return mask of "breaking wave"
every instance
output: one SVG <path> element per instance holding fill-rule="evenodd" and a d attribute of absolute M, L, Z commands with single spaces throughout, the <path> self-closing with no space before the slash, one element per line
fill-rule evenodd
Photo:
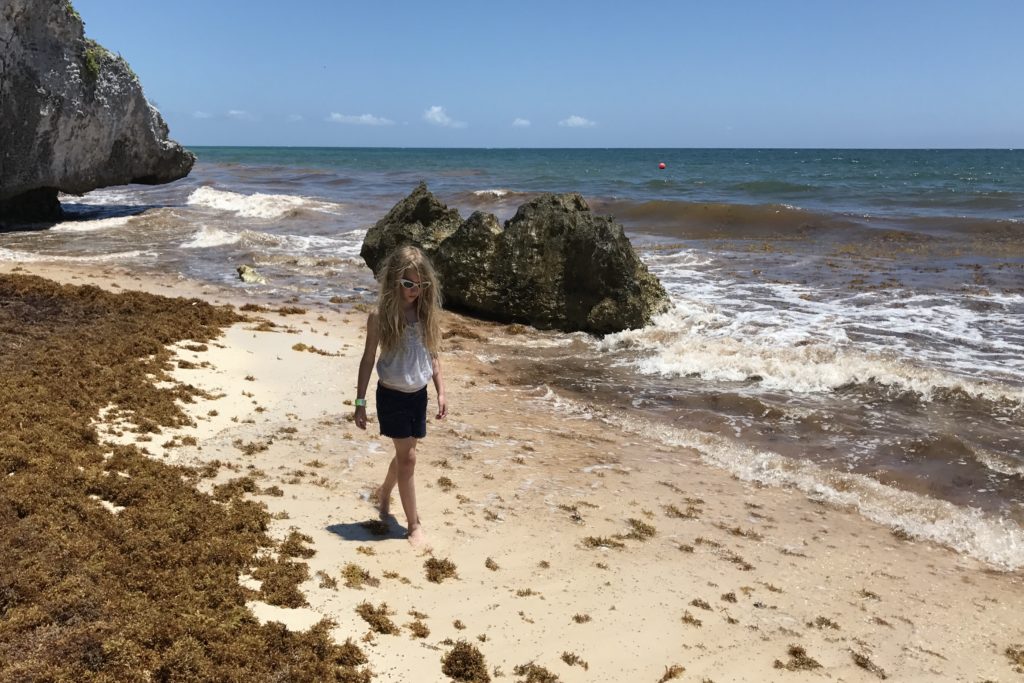
<path fill-rule="evenodd" d="M 194 234 L 191 239 L 181 244 L 181 247 L 186 249 L 207 248 L 232 244 L 239 242 L 242 238 L 242 234 L 229 232 L 221 229 L 207 226 L 203 226 Z"/>
<path fill-rule="evenodd" d="M 642 357 L 629 361 L 641 374 L 698 378 L 709 381 L 753 383 L 765 390 L 802 394 L 833 391 L 853 386 L 882 387 L 901 392 L 911 392 L 926 400 L 945 399 L 957 393 L 992 402 L 1008 401 L 1024 406 L 1024 390 L 997 382 L 963 378 L 935 369 L 917 366 L 899 358 L 861 352 L 843 346 L 846 334 L 836 329 L 834 339 L 817 342 L 794 338 L 795 343 L 759 344 L 750 339 L 702 334 L 702 330 L 718 314 L 706 309 L 694 315 L 676 316 L 639 330 L 631 330 L 607 336 L 601 343 L 603 350 L 639 349 Z"/>
<path fill-rule="evenodd" d="M 116 216 L 118 217 L 101 218 L 90 220 L 72 220 L 59 223 L 48 229 L 53 232 L 90 232 L 123 227 L 129 223 L 135 216 Z"/>
<path fill-rule="evenodd" d="M 250 195 L 215 189 L 211 187 L 205 186 L 197 189 L 190 194 L 187 201 L 189 205 L 233 212 L 242 217 L 250 218 L 275 219 L 288 216 L 297 211 L 306 210 L 328 213 L 340 214 L 343 207 L 339 204 L 296 195 L 255 193 Z"/>
<path fill-rule="evenodd" d="M 148 251 L 137 250 L 99 254 L 88 256 L 79 256 L 48 254 L 24 252 L 0 247 L 0 261 L 13 262 L 55 262 L 78 263 L 98 263 L 125 260 L 138 260 L 156 258 L 158 254 L 154 251 Z"/>

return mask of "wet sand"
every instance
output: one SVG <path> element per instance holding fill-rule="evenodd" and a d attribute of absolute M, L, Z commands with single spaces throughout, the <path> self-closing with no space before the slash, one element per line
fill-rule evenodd
<path fill-rule="evenodd" d="M 386 529 L 378 529 L 372 496 L 392 454 L 389 440 L 355 428 L 350 414 L 366 314 L 345 304 L 322 306 L 293 301 L 304 313 L 257 312 L 274 327 L 239 322 L 203 352 L 176 345 L 175 379 L 219 396 L 183 406 L 197 426 L 170 430 L 146 445 L 154 459 L 199 467 L 218 461 L 217 475 L 197 485 L 207 491 L 245 473 L 255 478 L 260 488 L 245 497 L 263 502 L 274 518 L 269 535 L 284 540 L 293 530 L 310 537 L 309 577 L 300 587 L 309 606 L 289 609 L 251 600 L 254 615 L 301 630 L 330 617 L 335 640 L 359 642 L 377 681 L 448 681 L 441 660 L 461 639 L 480 651 L 493 677 L 526 680 L 530 662 L 566 681 L 665 681 L 683 669 L 680 679 L 717 681 L 814 680 L 1000 681 L 1018 679 L 1024 631 L 1021 573 L 998 572 L 944 548 L 904 539 L 848 510 L 825 506 L 796 491 L 760 487 L 706 465 L 697 451 L 673 448 L 642 429 L 623 430 L 601 415 L 560 409 L 557 399 L 509 384 L 478 351 L 477 339 L 511 334 L 512 329 L 448 315 L 443 323 L 450 334 L 445 358 L 450 417 L 431 421 L 419 450 L 416 479 L 420 513 L 433 550 L 428 554 L 409 547 L 396 492 Z M 115 291 L 139 289 L 169 296 L 197 296 L 213 303 L 257 303 L 279 311 L 283 302 L 260 302 L 255 293 L 176 280 L 140 279 L 128 271 L 28 265 L 20 270 L 73 284 L 93 284 Z M 362 603 L 385 608 L 397 633 L 373 619 L 378 630 L 356 611 Z M 450 561 L 456 575 L 433 583 L 424 565 L 431 560 Z M 256 578 L 241 576 L 244 585 L 259 586 Z M 137 436 L 117 428 L 130 444 Z"/>

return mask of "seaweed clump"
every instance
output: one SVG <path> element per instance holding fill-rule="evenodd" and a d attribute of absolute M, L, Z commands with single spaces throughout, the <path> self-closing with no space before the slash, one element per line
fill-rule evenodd
<path fill-rule="evenodd" d="M 363 602 L 356 607 L 356 611 L 370 626 L 372 630 L 378 633 L 388 635 L 393 635 L 399 633 L 399 629 L 389 617 L 391 613 L 386 603 L 381 603 L 379 607 L 374 607 L 370 602 Z"/>
<path fill-rule="evenodd" d="M 427 638 L 430 633 L 429 627 L 420 619 L 416 619 L 416 620 L 406 625 L 412 633 L 412 637 L 417 638 Z"/>
<path fill-rule="evenodd" d="M 663 676 L 659 679 L 658 683 L 665 683 L 668 681 L 673 680 L 681 676 L 685 672 L 685 668 L 675 663 L 674 665 L 667 667 Z"/>
<path fill-rule="evenodd" d="M 873 662 L 870 658 L 865 655 L 852 650 L 850 652 L 854 662 L 858 666 L 874 674 L 885 681 L 888 677 L 884 670 Z"/>
<path fill-rule="evenodd" d="M 791 659 L 785 663 L 776 659 L 773 665 L 775 669 L 786 669 L 791 671 L 802 670 L 811 670 L 821 668 L 821 664 L 809 656 L 803 647 L 796 645 L 791 645 L 787 652 Z"/>
<path fill-rule="evenodd" d="M 253 572 L 253 577 L 261 581 L 260 596 L 269 604 L 284 607 L 294 608 L 307 606 L 308 602 L 298 586 L 309 578 L 309 569 L 305 563 L 294 562 L 285 557 L 274 559 L 264 559 Z"/>
<path fill-rule="evenodd" d="M 440 560 L 435 558 L 430 558 L 425 561 L 424 565 L 427 580 L 434 583 L 440 583 L 447 578 L 457 578 L 456 567 L 454 563 L 447 559 Z"/>
<path fill-rule="evenodd" d="M 259 489 L 257 484 L 254 478 L 250 476 L 245 476 L 232 479 L 224 483 L 215 486 L 212 495 L 214 499 L 220 502 L 227 502 L 233 499 L 241 497 L 243 493 L 256 493 Z"/>
<path fill-rule="evenodd" d="M 442 656 L 442 672 L 454 680 L 467 683 L 489 683 L 490 679 L 483 654 L 473 645 L 463 640 L 456 642 L 451 651 Z"/>
<path fill-rule="evenodd" d="M 686 519 L 699 519 L 702 512 L 702 510 L 692 505 L 687 506 L 686 510 L 682 511 L 674 505 L 664 506 L 666 516 L 671 518 Z"/>
<path fill-rule="evenodd" d="M 135 446 L 104 445 L 93 421 L 108 406 L 138 425 L 181 427 L 192 424 L 178 403 L 192 403 L 202 391 L 170 381 L 174 363 L 167 346 L 187 339 L 200 344 L 214 340 L 225 326 L 244 320 L 231 310 L 194 299 L 174 299 L 137 292 L 110 293 L 94 286 L 62 285 L 36 276 L 0 274 L 0 475 L 5 480 L 0 505 L 0 668 L 2 680 L 292 680 L 365 681 L 370 674 L 356 669 L 362 653 L 355 646 L 334 644 L 326 621 L 304 633 L 289 631 L 277 623 L 260 624 L 244 604 L 251 593 L 238 583 L 238 576 L 252 572 L 258 550 L 275 545 L 266 533 L 270 519 L 265 507 L 232 494 L 222 503 L 195 488 L 194 471 L 149 458 Z M 114 516 L 91 496 L 124 508 Z"/>
<path fill-rule="evenodd" d="M 625 547 L 625 544 L 612 538 L 590 536 L 583 539 L 584 546 L 588 548 L 611 548 L 620 549 Z"/>
<path fill-rule="evenodd" d="M 526 664 L 517 666 L 512 670 L 515 676 L 525 676 L 520 683 L 560 683 L 559 677 L 545 668 L 532 662 Z"/>
<path fill-rule="evenodd" d="M 280 546 L 280 551 L 284 556 L 293 557 L 311 558 L 317 551 L 304 545 L 314 542 L 311 536 L 302 533 L 293 528 Z"/>
<path fill-rule="evenodd" d="M 628 522 L 630 526 L 630 532 L 624 536 L 630 539 L 645 541 L 656 535 L 656 529 L 651 525 L 638 519 L 630 518 Z"/>
<path fill-rule="evenodd" d="M 1015 671 L 1019 673 L 1024 673 L 1024 645 L 1008 646 L 1005 651 L 1005 655 L 1010 659 L 1011 663 L 1015 668 Z"/>
<path fill-rule="evenodd" d="M 364 585 L 369 585 L 373 587 L 379 586 L 380 580 L 374 577 L 367 571 L 355 563 L 349 563 L 343 569 L 342 574 L 345 579 L 345 585 L 350 588 L 357 589 L 362 589 Z"/>
<path fill-rule="evenodd" d="M 562 653 L 561 659 L 570 666 L 580 666 L 585 670 L 589 670 L 589 664 L 576 654 L 567 651 Z"/>
<path fill-rule="evenodd" d="M 815 620 L 807 622 L 807 626 L 810 628 L 814 628 L 823 629 L 828 628 L 834 630 L 839 630 L 839 625 L 829 618 L 822 616 L 818 616 Z"/>

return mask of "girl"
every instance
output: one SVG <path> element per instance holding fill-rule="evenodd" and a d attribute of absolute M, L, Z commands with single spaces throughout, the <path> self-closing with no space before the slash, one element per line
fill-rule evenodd
<path fill-rule="evenodd" d="M 368 316 L 366 342 L 359 369 L 354 423 L 361 429 L 366 429 L 366 394 L 378 346 L 382 352 L 376 366 L 379 381 L 376 390 L 376 405 L 381 435 L 392 438 L 396 450 L 378 494 L 381 518 L 388 516 L 390 496 L 396 482 L 407 521 L 408 540 L 416 547 L 425 546 L 426 540 L 417 511 L 414 481 L 417 442 L 426 436 L 427 382 L 433 380 L 438 404 L 437 419 L 443 419 L 447 413 L 444 382 L 438 355 L 441 337 L 439 322 L 441 296 L 435 272 L 428 258 L 415 246 L 402 246 L 392 252 L 385 261 L 379 274 L 380 288 L 378 308 Z"/>

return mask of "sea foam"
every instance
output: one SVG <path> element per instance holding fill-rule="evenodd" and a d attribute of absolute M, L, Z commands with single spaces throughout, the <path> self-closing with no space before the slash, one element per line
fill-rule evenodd
<path fill-rule="evenodd" d="M 927 401 L 940 391 L 957 390 L 985 400 L 1006 400 L 1024 404 L 1024 347 L 1012 333 L 1016 297 L 986 297 L 984 307 L 971 306 L 967 299 L 897 290 L 883 292 L 837 292 L 789 282 L 741 281 L 719 272 L 703 254 L 687 250 L 645 253 L 645 261 L 667 288 L 674 306 L 646 328 L 608 335 L 600 346 L 605 350 L 634 349 L 641 357 L 634 362 L 642 374 L 670 376 L 692 376 L 721 381 L 756 381 L 763 389 L 801 393 L 824 392 L 852 384 L 874 383 L 920 394 Z"/>
<path fill-rule="evenodd" d="M 113 229 L 123 227 L 129 223 L 135 216 L 116 216 L 118 217 L 103 218 L 92 220 L 79 220 L 65 221 L 57 224 L 49 229 L 52 232 L 91 232 L 100 230 Z"/>
<path fill-rule="evenodd" d="M 330 213 L 341 213 L 342 205 L 296 195 L 256 193 L 249 195 L 211 188 L 205 186 L 197 189 L 190 194 L 187 201 L 189 205 L 198 206 L 237 213 L 239 216 L 249 218 L 274 219 L 283 217 L 291 212 L 302 209 Z"/>
<path fill-rule="evenodd" d="M 315 254 L 338 257 L 359 257 L 364 231 L 352 231 L 332 237 L 317 235 L 277 234 L 253 230 L 244 230 L 237 234 L 242 244 L 246 246 L 278 249 L 297 256 Z"/>
<path fill-rule="evenodd" d="M 130 189 L 116 188 L 102 188 L 87 193 L 81 196 L 60 194 L 59 198 L 62 204 L 80 204 L 94 206 L 114 206 L 118 205 L 127 206 L 137 206 L 143 201 L 137 191 Z"/>
<path fill-rule="evenodd" d="M 835 339 L 816 342 L 808 342 L 803 331 L 791 330 L 792 339 L 787 341 L 783 330 L 768 343 L 754 339 L 712 336 L 703 332 L 717 320 L 717 312 L 688 308 L 687 312 L 656 323 L 650 327 L 606 336 L 601 345 L 603 349 L 633 348 L 647 352 L 631 363 L 641 374 L 682 377 L 691 376 L 710 381 L 731 382 L 753 382 L 764 390 L 802 394 L 833 391 L 851 385 L 875 384 L 916 393 L 924 400 L 932 400 L 939 392 L 960 391 L 971 396 L 991 401 L 1006 400 L 1024 405 L 1024 390 L 998 382 L 971 380 L 936 368 L 922 367 L 895 356 L 861 352 L 845 344 L 840 333 Z"/>
<path fill-rule="evenodd" d="M 13 262 L 57 262 L 80 263 L 95 263 L 124 260 L 139 260 L 157 258 L 157 252 L 138 250 L 101 254 L 90 256 L 73 256 L 24 252 L 0 247 L 0 261 Z"/>
<path fill-rule="evenodd" d="M 241 235 L 216 228 L 204 226 L 194 233 L 191 239 L 181 244 L 181 247 L 190 249 L 201 248 L 207 248 L 232 244 L 236 243 L 241 240 Z"/>

